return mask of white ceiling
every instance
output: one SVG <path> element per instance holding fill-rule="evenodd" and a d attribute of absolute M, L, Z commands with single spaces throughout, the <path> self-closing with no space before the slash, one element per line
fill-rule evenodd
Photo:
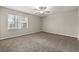
<path fill-rule="evenodd" d="M 51 12 L 50 13 L 43 15 L 41 15 L 35 14 L 36 10 L 33 10 L 36 8 L 32 6 L 5 6 L 6 8 L 10 8 L 11 9 L 20 11 L 31 14 L 41 16 L 43 16 L 51 14 L 55 12 L 61 12 L 71 10 L 78 8 L 79 7 L 73 6 L 49 6 L 47 10 Z"/>

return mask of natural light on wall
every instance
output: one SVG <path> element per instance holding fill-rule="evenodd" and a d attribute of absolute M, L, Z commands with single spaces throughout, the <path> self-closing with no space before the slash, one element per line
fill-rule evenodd
<path fill-rule="evenodd" d="M 19 29 L 28 28 L 28 17 L 24 16 L 15 15 L 11 14 L 8 14 L 8 29 Z"/>

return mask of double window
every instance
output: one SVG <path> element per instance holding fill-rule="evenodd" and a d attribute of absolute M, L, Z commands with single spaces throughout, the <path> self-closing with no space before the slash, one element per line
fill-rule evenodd
<path fill-rule="evenodd" d="M 28 17 L 24 16 L 15 15 L 11 14 L 8 14 L 8 29 L 19 29 L 28 28 Z"/>

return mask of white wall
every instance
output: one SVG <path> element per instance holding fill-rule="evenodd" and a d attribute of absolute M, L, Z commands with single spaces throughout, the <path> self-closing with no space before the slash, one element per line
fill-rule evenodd
<path fill-rule="evenodd" d="M 1 28 L 0 26 L 1 32 L 1 39 L 7 38 L 14 37 L 27 34 L 38 32 L 40 31 L 40 17 L 33 15 L 28 14 L 21 12 L 9 9 L 2 7 L 0 7 L 1 12 L 0 10 L 1 14 L 0 12 L 1 16 L 0 14 L 1 17 L 0 22 L 1 20 Z M 19 15 L 23 15 L 28 17 L 29 20 L 28 23 L 29 21 L 28 26 L 28 30 L 27 28 L 19 30 L 10 30 L 6 29 L 9 27 L 7 27 L 8 25 L 8 21 L 7 23 L 8 18 L 7 17 L 8 13 Z"/>
<path fill-rule="evenodd" d="M 79 38 L 79 7 L 78 9 L 78 40 Z"/>
<path fill-rule="evenodd" d="M 43 31 L 51 33 L 59 34 L 68 36 L 77 37 L 77 28 L 78 24 L 77 21 L 78 23 L 77 16 L 77 10 L 71 10 L 73 11 L 69 11 L 58 13 L 53 14 L 46 17 L 44 17 L 42 18 L 43 22 Z"/>
<path fill-rule="evenodd" d="M 0 39 L 1 37 L 1 16 L 0 17 Z M 0 14 L 1 15 L 1 11 Z M 0 8 L 0 10 L 1 10 L 1 9 Z"/>

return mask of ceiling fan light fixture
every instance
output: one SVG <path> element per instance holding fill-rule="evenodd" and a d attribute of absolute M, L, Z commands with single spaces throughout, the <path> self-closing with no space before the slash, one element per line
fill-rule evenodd
<path fill-rule="evenodd" d="M 45 12 L 44 11 L 40 11 L 41 14 Z"/>

